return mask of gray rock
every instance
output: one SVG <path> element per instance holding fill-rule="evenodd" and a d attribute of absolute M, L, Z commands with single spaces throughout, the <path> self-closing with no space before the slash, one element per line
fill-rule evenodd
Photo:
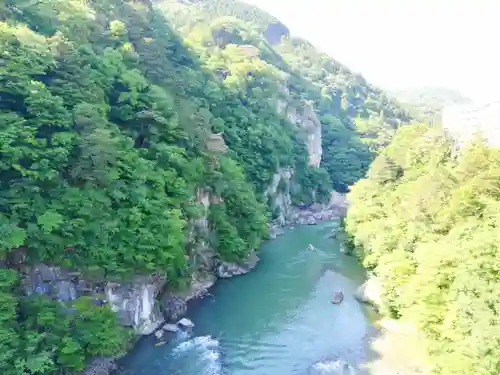
<path fill-rule="evenodd" d="M 44 264 L 40 264 L 35 267 L 33 271 L 37 274 L 39 274 L 41 278 L 43 281 L 52 282 L 61 278 L 61 271 L 59 267 L 52 267 Z"/>
<path fill-rule="evenodd" d="M 24 267 L 23 271 L 26 276 L 23 281 L 26 293 L 28 296 L 34 293 L 44 295 L 50 298 L 63 302 L 68 302 L 76 299 L 80 295 L 78 287 L 77 276 L 59 267 L 53 267 L 42 263 L 31 267 Z"/>
<path fill-rule="evenodd" d="M 258 256 L 253 252 L 249 257 L 244 263 L 222 262 L 218 265 L 216 269 L 216 273 L 219 278 L 229 278 L 240 275 L 243 275 L 251 271 L 257 264 L 259 260 Z"/>
<path fill-rule="evenodd" d="M 355 297 L 360 301 L 372 304 L 377 307 L 380 307 L 382 302 L 382 289 L 379 281 L 375 277 L 371 277 L 356 290 Z"/>
<path fill-rule="evenodd" d="M 155 330 L 154 334 L 157 339 L 161 339 L 164 335 L 164 331 L 161 329 L 156 331 Z"/>
<path fill-rule="evenodd" d="M 165 280 L 162 278 L 154 280 L 152 278 L 140 277 L 130 283 L 120 284 L 112 283 L 108 283 L 105 288 L 105 293 L 112 310 L 116 312 L 120 323 L 124 326 L 133 327 L 136 333 L 140 335 L 150 335 L 164 323 L 164 319 L 156 300 L 157 296 L 163 287 Z"/>
<path fill-rule="evenodd" d="M 175 333 L 179 331 L 179 327 L 175 324 L 172 324 L 168 323 L 164 325 L 163 325 L 162 329 L 166 332 L 168 332 Z"/>
<path fill-rule="evenodd" d="M 53 288 L 53 292 L 56 296 L 57 300 L 64 302 L 68 302 L 77 299 L 77 293 L 76 286 L 73 282 L 65 280 L 61 280 L 54 283 Z"/>
<path fill-rule="evenodd" d="M 113 371 L 117 369 L 116 363 L 114 359 L 103 357 L 96 357 L 91 360 L 87 365 L 85 369 L 81 372 L 74 373 L 73 375 L 109 375 Z"/>
<path fill-rule="evenodd" d="M 161 299 L 161 306 L 163 314 L 166 320 L 171 321 L 176 321 L 183 317 L 187 313 L 187 308 L 186 299 L 181 297 L 170 294 L 165 294 Z"/>
<path fill-rule="evenodd" d="M 186 318 L 181 318 L 183 319 L 179 320 L 178 325 L 179 325 L 185 328 L 193 328 L 195 326 L 193 322 L 191 320 Z"/>

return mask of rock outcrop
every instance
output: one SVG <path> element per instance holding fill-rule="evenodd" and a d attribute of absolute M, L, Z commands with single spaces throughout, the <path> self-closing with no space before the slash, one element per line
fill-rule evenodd
<path fill-rule="evenodd" d="M 290 192 L 291 186 L 291 180 L 293 176 L 293 170 L 290 168 L 280 168 L 274 175 L 270 184 L 265 193 L 267 199 L 271 200 L 273 209 L 276 215 L 276 222 L 280 225 L 285 225 L 287 221 L 291 218 L 292 212 L 292 205 Z"/>
<path fill-rule="evenodd" d="M 359 286 L 355 294 L 355 297 L 362 302 L 373 304 L 376 307 L 380 307 L 382 303 L 382 289 L 379 281 L 374 277 L 370 277 L 366 282 Z"/>
<path fill-rule="evenodd" d="M 243 275 L 251 271 L 258 263 L 259 259 L 256 253 L 252 253 L 249 257 L 245 262 L 238 263 L 226 262 L 220 262 L 216 268 L 216 273 L 217 277 L 222 278 L 230 278 L 236 276 Z"/>
<path fill-rule="evenodd" d="M 180 292 L 173 292 L 166 289 L 160 299 L 161 309 L 166 320 L 170 322 L 176 322 L 183 317 L 184 317 L 187 311 L 187 302 L 192 299 L 201 297 L 205 295 L 210 287 L 215 283 L 216 279 L 215 275 L 211 274 L 207 274 L 203 275 L 194 273 L 189 287 L 187 290 Z"/>
<path fill-rule="evenodd" d="M 325 204 L 318 204 L 306 205 L 298 207 L 294 207 L 289 219 L 289 224 L 306 225 L 314 225 L 318 222 L 323 221 L 333 220 L 337 218 L 342 217 L 346 214 L 348 205 L 345 195 L 333 191 L 329 202 Z"/>
<path fill-rule="evenodd" d="M 118 320 L 123 326 L 130 327 L 139 335 L 149 335 L 161 325 L 164 320 L 157 302 L 157 297 L 163 288 L 166 281 L 165 277 L 153 276 L 139 276 L 129 282 L 120 283 L 108 281 L 101 277 L 94 280 L 86 279 L 78 272 L 41 263 L 34 266 L 22 266 L 21 271 L 24 275 L 24 285 L 27 295 L 35 294 L 41 294 L 64 303 L 69 302 L 83 296 L 91 297 L 96 305 L 109 304 L 110 308 L 117 314 Z"/>
<path fill-rule="evenodd" d="M 120 323 L 124 326 L 133 327 L 135 332 L 140 335 L 150 335 L 164 323 L 164 318 L 157 301 L 157 297 L 162 290 L 165 283 L 165 278 L 149 277 L 139 277 L 129 283 L 118 284 L 107 282 L 105 289 L 105 294 L 110 307 L 117 315 Z"/>
<path fill-rule="evenodd" d="M 96 357 L 89 362 L 85 370 L 81 372 L 75 373 L 72 375 L 109 375 L 113 371 L 117 369 L 116 361 L 111 358 L 103 357 Z"/>
<path fill-rule="evenodd" d="M 309 165 L 318 167 L 320 165 L 322 154 L 322 126 L 312 102 L 303 100 L 297 101 L 292 99 L 290 95 L 290 91 L 286 85 L 286 75 L 284 75 L 284 81 L 280 93 L 280 97 L 276 99 L 276 112 L 284 117 L 298 128 L 305 136 L 305 142 L 308 150 L 309 160 Z"/>

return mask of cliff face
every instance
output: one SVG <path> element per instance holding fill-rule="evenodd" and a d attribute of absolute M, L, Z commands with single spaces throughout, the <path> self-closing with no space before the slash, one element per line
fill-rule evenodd
<path fill-rule="evenodd" d="M 13 348 L 0 364 L 0 373 L 37 372 L 27 367 L 18 371 L 19 359 L 41 355 L 52 371 L 69 372 L 81 368 L 83 362 L 104 351 L 111 356 L 121 351 L 127 334 L 115 321 L 139 334 L 150 334 L 166 320 L 176 320 L 185 313 L 187 299 L 201 294 L 216 280 L 246 273 L 259 261 L 255 251 L 269 233 L 268 218 L 273 214 L 280 225 L 291 222 L 311 224 L 334 215 L 326 203 L 330 197 L 333 172 L 361 158 L 365 162 L 369 157 L 360 141 L 358 131 L 353 124 L 354 115 L 370 118 L 382 112 L 389 124 L 398 124 L 406 117 L 364 81 L 304 41 L 293 39 L 279 21 L 248 5 L 230 0 L 142 1 L 124 0 L 76 1 L 51 0 L 41 5 L 37 2 L 9 2 L 0 9 L 0 95 L 2 99 L 0 153 L 0 274 L 9 305 L 0 319 L 0 327 L 17 332 L 7 344 Z M 83 337 L 68 324 L 61 328 L 57 322 L 74 310 L 87 316 L 94 334 Z M 42 331 L 57 332 L 64 340 L 49 339 L 31 352 L 24 343 Z M 32 310 L 56 314 L 49 327 L 43 322 L 28 322 Z M 73 342 L 81 343 L 80 357 L 58 367 L 62 354 L 74 351 Z M 336 179 L 348 186 L 356 175 L 345 170 Z M 326 145 L 338 157 L 324 169 Z M 291 202 L 311 209 L 299 216 Z M 96 334 L 108 330 L 106 346 Z M 361 174 L 364 163 L 354 163 L 353 169 Z"/>
<path fill-rule="evenodd" d="M 135 333 L 142 335 L 149 335 L 158 328 L 164 321 L 157 299 L 166 281 L 165 277 L 153 276 L 139 276 L 128 282 L 114 282 L 98 276 L 94 278 L 83 275 L 77 271 L 41 263 L 33 266 L 18 265 L 25 276 L 24 287 L 28 296 L 35 294 L 42 295 L 63 303 L 69 303 L 81 297 L 90 297 L 95 305 L 100 306 L 107 304 L 117 315 L 119 323 L 124 326 L 133 328 Z"/>
<path fill-rule="evenodd" d="M 322 125 L 317 115 L 316 110 L 312 101 L 302 100 L 293 100 L 286 81 L 281 84 L 279 91 L 279 96 L 275 100 L 276 113 L 291 123 L 295 128 L 300 138 L 305 144 L 307 148 L 308 162 L 309 166 L 315 168 L 320 167 L 322 152 Z M 293 166 L 281 166 L 273 176 L 269 185 L 265 192 L 267 199 L 271 201 L 272 208 L 276 213 L 277 217 L 275 219 L 278 224 L 283 225 L 292 218 L 292 203 L 291 194 L 293 189 L 302 189 L 294 179 L 294 170 Z M 314 190 L 311 192 L 313 201 L 315 201 Z"/>
<path fill-rule="evenodd" d="M 266 195 L 267 199 L 271 200 L 272 208 L 277 214 L 276 220 L 279 225 L 285 225 L 290 218 L 292 213 L 292 205 L 290 193 L 291 193 L 291 185 L 293 174 L 293 170 L 289 168 L 280 168 L 274 175 L 271 183 L 266 191 Z"/>
<path fill-rule="evenodd" d="M 278 99 L 276 106 L 277 113 L 283 116 L 291 123 L 297 127 L 297 131 L 301 132 L 304 136 L 304 141 L 307 147 L 309 161 L 309 165 L 315 167 L 319 167 L 321 162 L 322 150 L 322 126 L 320 121 L 318 118 L 314 105 L 311 101 L 301 101 L 296 104 L 287 97 Z M 282 90 L 287 93 L 289 92 L 287 91 Z"/>

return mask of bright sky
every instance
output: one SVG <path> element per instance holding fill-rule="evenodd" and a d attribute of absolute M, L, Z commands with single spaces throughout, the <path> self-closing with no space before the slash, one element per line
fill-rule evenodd
<path fill-rule="evenodd" d="M 500 97 L 500 47 L 498 42 L 500 35 L 500 0 L 245 0 L 271 13 L 291 29 L 292 34 L 306 38 L 322 50 L 382 88 L 408 88 L 426 86 L 437 86 L 456 90 L 469 97 L 480 100 Z"/>

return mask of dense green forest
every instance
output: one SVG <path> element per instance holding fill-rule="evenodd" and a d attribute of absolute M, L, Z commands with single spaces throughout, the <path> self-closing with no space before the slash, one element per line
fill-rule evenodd
<path fill-rule="evenodd" d="M 163 0 L 155 2 L 169 20 L 184 37 L 186 42 L 207 58 L 202 60 L 208 70 L 234 73 L 239 67 L 233 66 L 226 56 L 237 53 L 236 46 L 255 47 L 257 52 L 251 60 L 257 63 L 272 67 L 274 71 L 274 82 L 281 82 L 290 92 L 290 102 L 299 108 L 305 102 L 313 102 L 322 127 L 323 155 L 321 165 L 328 173 L 336 190 L 345 192 L 349 186 L 363 176 L 377 150 L 388 143 L 400 124 L 410 122 L 411 118 L 407 111 L 377 88 L 369 84 L 362 76 L 355 74 L 342 64 L 318 50 L 307 41 L 290 35 L 288 29 L 273 17 L 259 9 L 244 3 L 230 0 L 188 1 Z M 220 58 L 221 53 L 225 56 L 224 62 Z M 228 139 L 230 148 L 235 145 Z"/>
<path fill-rule="evenodd" d="M 231 1 L 192 1 L 166 2 L 107 0 L 4 0 L 0 6 L 0 373 L 6 375 L 61 373 L 81 369 L 89 356 L 112 355 L 122 350 L 128 332 L 117 326 L 114 314 L 85 297 L 66 304 L 40 297 L 24 298 L 23 277 L 14 258 L 28 264 L 44 262 L 111 279 L 125 280 L 133 275 L 156 272 L 168 275 L 168 287 L 182 285 L 197 266 L 193 262 L 195 248 L 187 243 L 190 222 L 203 214 L 195 195 L 201 187 L 222 199 L 210 207 L 209 218 L 214 237 L 211 243 L 219 258 L 232 261 L 244 258 L 265 239 L 272 205 L 263 194 L 277 170 L 286 166 L 294 169 L 293 201 L 309 203 L 326 199 L 332 186 L 342 192 L 363 175 L 378 148 L 387 144 L 399 125 L 411 120 L 405 111 L 366 81 L 303 40 L 293 38 L 279 21 L 254 7 Z M 323 159 L 320 167 L 310 164 L 305 131 L 276 108 L 280 99 L 299 114 L 312 107 L 322 126 Z"/>
<path fill-rule="evenodd" d="M 352 205 L 346 221 L 347 230 L 352 234 L 366 265 L 378 278 L 383 286 L 384 313 L 413 322 L 425 334 L 435 373 L 443 375 L 498 374 L 500 369 L 499 329 L 500 291 L 498 251 L 500 242 L 498 225 L 500 218 L 500 150 L 488 148 L 479 138 L 457 152 L 452 143 L 440 129 L 421 125 L 401 128 L 390 145 L 376 159 L 371 166 L 367 178 L 356 183 L 350 194 Z"/>

